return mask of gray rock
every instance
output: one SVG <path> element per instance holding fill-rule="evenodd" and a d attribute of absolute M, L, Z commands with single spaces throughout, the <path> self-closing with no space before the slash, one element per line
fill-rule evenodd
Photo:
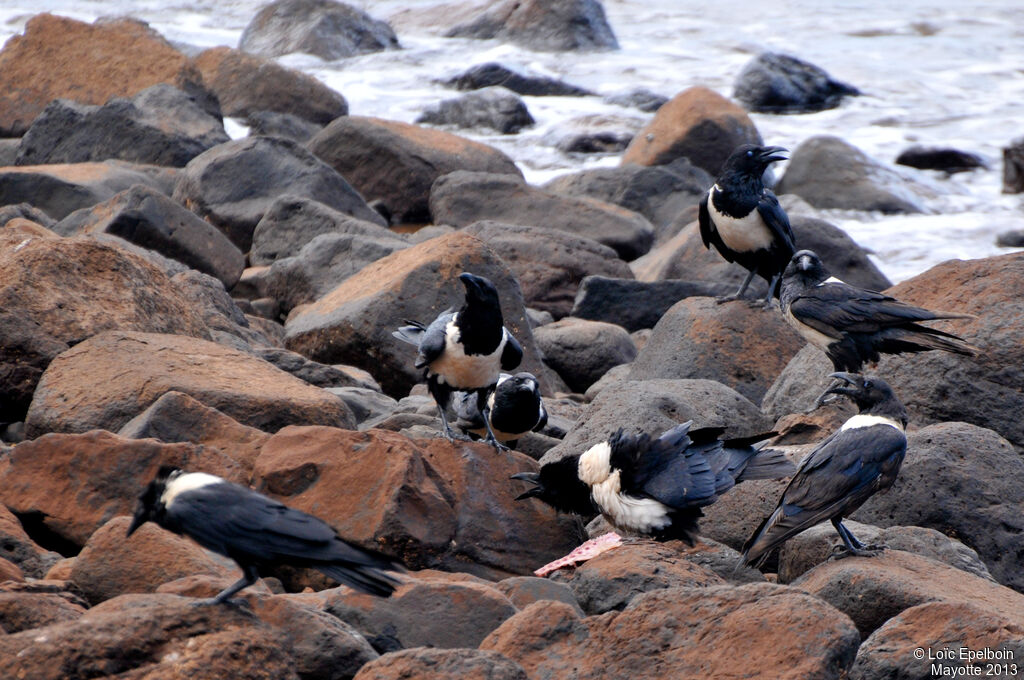
<path fill-rule="evenodd" d="M 1024 192 L 1024 136 L 1011 142 L 1008 146 L 1003 148 L 1003 192 L 1011 194 Z"/>
<path fill-rule="evenodd" d="M 270 111 L 255 111 L 248 114 L 245 119 L 251 136 L 270 136 L 283 138 L 302 144 L 308 141 L 323 129 L 323 125 L 311 122 L 293 114 Z"/>
<path fill-rule="evenodd" d="M 287 349 L 268 347 L 257 349 L 254 353 L 278 368 L 289 373 L 315 386 L 325 388 L 353 388 L 364 389 L 362 384 L 346 372 L 333 366 L 318 363 Z"/>
<path fill-rule="evenodd" d="M 632 339 L 626 330 L 614 324 L 570 318 L 566 318 L 536 329 L 534 336 L 547 364 L 561 376 L 573 391 L 582 393 L 614 366 L 631 362 L 638 354 Z"/>
<path fill-rule="evenodd" d="M 446 32 L 446 37 L 460 37 L 509 41 L 532 50 L 547 51 L 618 50 L 618 43 L 606 19 L 602 4 L 597 0 L 505 0 L 488 7 L 477 17 Z"/>
<path fill-rule="evenodd" d="M 652 113 L 657 111 L 662 105 L 668 101 L 668 97 L 654 92 L 645 88 L 638 88 L 625 93 L 605 97 L 605 102 L 616 105 L 626 107 L 633 107 L 645 112 Z"/>
<path fill-rule="evenodd" d="M 211 334 L 211 339 L 218 343 L 227 345 L 248 353 L 255 347 L 269 346 L 273 343 L 256 329 L 250 326 L 248 320 L 218 279 L 192 269 L 172 275 L 171 282 L 202 316 Z"/>
<path fill-rule="evenodd" d="M 298 52 L 313 54 L 327 61 L 399 47 L 398 39 L 386 22 L 374 19 L 364 12 L 350 5 L 332 0 L 277 0 L 262 8 L 246 27 L 240 39 L 239 48 L 247 52 L 272 57 Z"/>
<path fill-rule="evenodd" d="M 984 160 L 979 155 L 952 148 L 940 147 L 924 147 L 917 144 L 902 151 L 895 160 L 896 164 L 922 169 L 937 170 L 950 174 L 986 167 Z"/>
<path fill-rule="evenodd" d="M 499 591 L 506 595 L 515 606 L 521 610 L 532 603 L 541 600 L 552 600 L 566 603 L 575 608 L 582 617 L 583 612 L 580 608 L 571 588 L 562 583 L 555 582 L 549 579 L 530 576 L 509 577 L 494 585 Z"/>
<path fill-rule="evenodd" d="M 814 112 L 838 107 L 845 96 L 859 95 L 860 91 L 855 87 L 835 80 L 821 68 L 792 56 L 773 52 L 764 52 L 755 57 L 743 67 L 734 84 L 733 97 L 754 112 L 783 114 Z"/>
<path fill-rule="evenodd" d="M 1024 247 L 1024 229 L 1004 231 L 997 235 L 996 241 L 996 245 L 1002 247 Z M 4 220 L 0 219 L 0 223 Z"/>
<path fill-rule="evenodd" d="M 0 227 L 2 227 L 15 218 L 23 218 L 48 228 L 52 228 L 57 221 L 38 208 L 28 203 L 23 202 L 0 207 Z M 12 162 L 7 165 L 13 165 Z"/>
<path fill-rule="evenodd" d="M 594 94 L 588 90 L 548 77 L 523 75 L 497 63 L 490 62 L 472 67 L 465 72 L 445 81 L 444 84 L 459 90 L 476 90 L 499 85 L 520 95 L 539 96 L 585 96 Z"/>
<path fill-rule="evenodd" d="M 461 128 L 488 128 L 504 134 L 514 134 L 526 127 L 532 126 L 535 122 L 521 98 L 506 88 L 500 87 L 488 87 L 458 97 L 444 100 L 424 110 L 414 122 L 436 125 L 449 125 Z"/>
<path fill-rule="evenodd" d="M 370 429 L 390 416 L 398 405 L 397 401 L 376 390 L 354 386 L 345 387 L 328 387 L 327 391 L 339 397 L 348 407 L 353 414 L 360 429 Z"/>
<path fill-rule="evenodd" d="M 685 298 L 703 296 L 722 296 L 733 292 L 734 287 L 727 283 L 685 281 L 681 280 L 641 281 L 593 275 L 584 278 L 579 287 L 571 312 L 574 317 L 614 323 L 632 331 L 653 328 L 669 308 Z"/>

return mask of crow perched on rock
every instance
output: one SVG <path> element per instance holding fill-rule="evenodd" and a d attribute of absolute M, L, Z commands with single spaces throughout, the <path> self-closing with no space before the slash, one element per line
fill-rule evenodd
<path fill-rule="evenodd" d="M 514 375 L 502 373 L 494 389 L 487 398 L 489 413 L 487 420 L 480 410 L 476 392 L 456 392 L 453 399 L 458 420 L 456 425 L 463 430 L 482 437 L 488 424 L 495 437 L 502 443 L 514 442 L 530 431 L 540 431 L 547 423 L 548 415 L 544 407 L 536 376 L 528 372 L 521 372 Z"/>

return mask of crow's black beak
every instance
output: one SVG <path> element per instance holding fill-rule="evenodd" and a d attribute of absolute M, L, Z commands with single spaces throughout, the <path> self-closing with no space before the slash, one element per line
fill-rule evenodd
<path fill-rule="evenodd" d="M 126 537 L 130 537 L 138 528 L 148 520 L 144 508 L 139 508 L 135 513 L 126 534 Z"/>
<path fill-rule="evenodd" d="M 468 290 L 479 291 L 480 287 L 479 280 L 479 276 L 466 272 L 459 275 L 459 278 Z"/>
<path fill-rule="evenodd" d="M 522 472 L 511 476 L 510 479 L 524 481 L 534 485 L 534 486 L 525 492 L 519 495 L 515 499 L 516 501 L 540 496 L 543 492 L 543 488 L 540 484 L 538 473 L 528 472 Z"/>
<path fill-rule="evenodd" d="M 769 147 L 764 147 L 759 154 L 759 159 L 766 164 L 778 161 L 787 160 L 788 157 L 784 155 L 788 150 L 782 147 L 774 146 Z"/>
<path fill-rule="evenodd" d="M 844 395 L 852 398 L 857 392 L 857 386 L 861 380 L 860 375 L 844 372 L 831 373 L 829 377 L 834 380 L 833 384 L 823 392 L 816 402 L 816 406 L 820 406 L 835 400 L 831 395 Z"/>

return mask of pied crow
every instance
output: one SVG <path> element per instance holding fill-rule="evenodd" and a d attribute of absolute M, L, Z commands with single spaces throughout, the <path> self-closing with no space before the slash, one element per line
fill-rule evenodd
<path fill-rule="evenodd" d="M 491 430 L 498 441 L 507 444 L 514 442 L 530 431 L 540 431 L 547 423 L 548 415 L 544 407 L 537 378 L 529 372 L 521 372 L 514 375 L 502 373 L 497 384 L 487 398 Z M 458 418 L 456 425 L 464 431 L 480 437 L 485 436 L 487 430 L 483 414 L 479 408 L 477 396 L 474 392 L 456 392 L 453 397 L 453 404 Z"/>
<path fill-rule="evenodd" d="M 881 354 L 941 350 L 969 356 L 975 355 L 978 350 L 955 335 L 921 325 L 916 322 L 942 319 L 973 318 L 969 315 L 932 311 L 906 304 L 886 295 L 849 285 L 830 275 L 817 255 L 811 250 L 801 250 L 795 254 L 786 268 L 782 281 L 780 304 L 784 318 L 803 338 L 826 353 L 837 371 L 859 371 L 865 362 L 878 360 Z"/>
<path fill-rule="evenodd" d="M 648 434 L 630 435 L 621 429 L 607 439 L 589 448 L 586 452 L 545 464 L 537 473 L 519 473 L 511 477 L 534 485 L 516 499 L 538 498 L 558 510 L 584 515 L 600 512 L 615 529 L 651 536 L 658 540 L 681 539 L 691 545 L 695 542 L 703 506 L 709 505 L 738 482 L 751 479 L 774 479 L 792 474 L 795 467 L 781 451 L 756 446 L 755 442 L 774 436 L 774 432 L 743 438 L 720 440 L 725 428 L 712 427 L 693 430 L 691 421 L 673 427 L 654 440 Z"/>
<path fill-rule="evenodd" d="M 284 505 L 248 488 L 227 481 L 214 475 L 198 472 L 189 473 L 170 466 L 163 466 L 141 494 L 127 535 L 131 536 L 142 524 L 151 520 L 164 529 L 187 536 L 205 548 L 233 559 L 243 571 L 243 577 L 213 598 L 212 603 L 227 602 L 234 594 L 258 581 L 260 568 L 281 565 L 313 568 L 345 585 L 365 593 L 386 597 L 391 595 L 398 581 L 384 570 L 398 571 L 402 568 L 386 557 L 353 545 L 341 539 L 329 525 L 316 517 Z"/>
<path fill-rule="evenodd" d="M 446 411 L 453 391 L 467 391 L 476 393 L 479 412 L 486 414 L 489 409 L 486 396 L 498 381 L 501 370 L 512 370 L 518 366 L 523 356 L 522 347 L 504 326 L 497 290 L 489 279 L 466 272 L 458 276 L 466 288 L 464 305 L 457 311 L 449 309 L 439 315 L 429 326 L 413 321 L 393 332 L 394 337 L 418 347 L 415 367 L 423 368 L 429 392 L 437 404 L 447 438 L 452 442 L 456 438 L 448 422 Z M 507 448 L 490 431 L 490 421 L 485 418 L 483 422 L 488 432 L 487 441 L 499 449 Z"/>
<path fill-rule="evenodd" d="M 862 545 L 843 524 L 842 520 L 858 508 L 872 495 L 893 485 L 905 456 L 907 441 L 905 434 L 907 412 L 888 384 L 879 378 L 841 372 L 830 375 L 838 381 L 825 392 L 848 396 L 858 405 L 859 413 L 846 421 L 839 430 L 815 447 L 800 463 L 796 473 L 784 491 L 774 512 L 763 521 L 743 547 L 742 563 L 761 566 L 773 549 L 793 536 L 825 520 L 831 520 L 846 548 L 837 557 L 874 554 L 881 548 Z"/>
<path fill-rule="evenodd" d="M 795 249 L 795 239 L 787 216 L 774 193 L 764 186 L 762 178 L 769 164 L 786 158 L 781 147 L 746 144 L 739 147 L 728 157 L 718 178 L 700 202 L 698 214 L 699 228 L 704 246 L 709 249 L 713 246 L 727 261 L 736 263 L 748 270 L 748 274 L 735 295 L 718 298 L 720 302 L 740 299 L 756 274 L 768 281 L 768 292 L 763 305 L 770 306 L 773 297 L 778 297 L 778 282 Z"/>

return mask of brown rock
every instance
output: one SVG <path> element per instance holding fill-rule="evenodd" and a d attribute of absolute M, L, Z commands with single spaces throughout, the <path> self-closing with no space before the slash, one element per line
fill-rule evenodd
<path fill-rule="evenodd" d="M 701 535 L 724 544 L 735 550 L 741 550 L 743 545 L 764 518 L 771 514 L 789 480 L 757 480 L 745 481 L 731 489 L 710 506 L 703 508 L 704 516 L 700 521 Z"/>
<path fill-rule="evenodd" d="M 761 136 L 743 108 L 706 87 L 690 87 L 660 107 L 651 122 L 637 134 L 622 156 L 621 164 L 660 165 L 669 163 L 681 156 L 685 156 L 695 165 L 705 170 L 713 176 L 717 176 L 726 158 L 738 146 L 745 143 L 762 144 Z"/>
<path fill-rule="evenodd" d="M 0 393 L 0 419 L 11 422 L 23 420 L 40 377 L 53 358 L 73 345 L 101 331 L 114 328 L 207 337 L 206 326 L 163 272 L 145 260 L 116 248 L 83 238 L 61 239 L 26 237 L 11 233 L 0 237 L 0 374 L 5 376 L 3 389 Z M 96 382 L 90 378 L 89 389 L 94 390 Z"/>
<path fill-rule="evenodd" d="M 415 678 L 419 680 L 527 680 L 527 675 L 519 665 L 495 652 L 471 649 L 442 649 L 416 648 L 386 654 L 364 666 L 355 676 L 355 680 L 399 680 Z"/>
<path fill-rule="evenodd" d="M 183 392 L 249 426 L 273 432 L 288 424 L 320 424 L 354 428 L 356 420 L 342 400 L 246 353 L 208 341 L 178 335 L 109 331 L 87 339 L 53 360 L 39 382 L 25 424 L 30 437 L 49 432 L 83 432 L 97 428 L 116 430 L 170 390 Z M 101 393 L 94 388 L 98 382 L 105 386 Z"/>
<path fill-rule="evenodd" d="M 381 259 L 348 278 L 332 291 L 312 304 L 296 308 L 289 317 L 286 326 L 288 348 L 321 363 L 353 365 L 369 371 L 380 383 L 385 393 L 396 398 L 404 397 L 414 385 L 422 381 L 422 370 L 414 368 L 415 348 L 394 338 L 391 334 L 409 318 L 428 324 L 448 307 L 459 308 L 464 301 L 464 289 L 456 276 L 467 271 L 488 278 L 497 287 L 506 327 L 524 348 L 524 358 L 517 370 L 530 372 L 537 376 L 544 394 L 553 393 L 552 372 L 542 364 L 526 319 L 522 295 L 515 277 L 500 257 L 477 238 L 457 232 L 420 243 Z"/>
<path fill-rule="evenodd" d="M 634 362 L 629 376 L 631 380 L 694 378 L 713 379 L 731 387 L 757 405 L 790 360 L 804 346 L 805 341 L 789 327 L 774 309 L 751 308 L 744 300 L 721 305 L 708 296 L 683 299 L 665 313 L 654 328 L 651 337 Z"/>
<path fill-rule="evenodd" d="M 11 38 L 0 52 L 0 136 L 20 136 L 48 103 L 57 98 L 69 98 L 85 104 L 103 104 L 113 96 L 129 97 L 154 84 L 169 83 L 190 94 L 198 96 L 207 106 L 215 106 L 215 99 L 204 88 L 201 75 L 185 56 L 145 23 L 134 19 L 104 19 L 88 24 L 65 17 L 44 13 L 35 16 L 27 23 L 23 34 Z"/>
<path fill-rule="evenodd" d="M 507 597 L 517 609 L 521 610 L 534 602 L 542 600 L 553 600 L 567 603 L 578 609 L 580 614 L 584 614 L 580 608 L 572 589 L 564 583 L 559 583 L 549 579 L 531 576 L 518 576 L 505 579 L 497 583 L 495 587 Z"/>
<path fill-rule="evenodd" d="M 507 41 L 537 51 L 585 51 L 618 49 L 618 43 L 607 21 L 602 4 L 595 0 L 527 0 L 523 2 L 506 1 L 487 4 L 480 14 L 467 22 L 456 25 L 445 33 L 445 37 L 461 37 Z"/>
<path fill-rule="evenodd" d="M 0 629 L 11 635 L 21 631 L 39 628 L 58 623 L 76 620 L 85 612 L 86 608 L 56 593 L 7 590 L 5 584 L 0 587 Z"/>
<path fill-rule="evenodd" d="M 519 663 L 531 678 L 621 679 L 711 677 L 768 677 L 782 679 L 839 678 L 853 662 L 860 638 L 850 619 L 829 605 L 794 588 L 768 584 L 751 584 L 739 587 L 670 588 L 638 596 L 625 610 L 581 619 L 565 603 L 537 602 L 504 623 L 481 644 L 481 649 L 494 650 Z"/>
<path fill-rule="evenodd" d="M 241 577 L 241 572 L 233 561 L 205 550 L 190 540 L 160 528 L 152 523 L 145 524 L 130 537 L 124 538 L 132 518 L 121 515 L 107 522 L 93 533 L 77 558 L 71 570 L 71 580 L 82 589 L 88 601 L 94 605 L 122 594 L 154 592 L 158 586 L 169 581 L 199 573 L 237 579 Z"/>
<path fill-rule="evenodd" d="M 1016 677 L 1020 670 L 1020 661 L 1024 656 L 1024 624 L 1020 616 L 1010 617 L 992 612 L 989 608 L 966 602 L 933 602 L 912 607 L 889 620 L 862 643 L 849 677 L 853 680 L 874 680 L 878 678 L 898 678 L 910 680 L 929 680 L 934 677 L 932 663 L 961 676 L 1002 675 L 1006 677 Z M 959 659 L 961 649 L 980 653 L 987 649 L 1003 654 L 1003 659 L 1010 660 L 1005 670 L 1002 662 L 983 660 L 968 661 Z M 914 653 L 919 649 L 931 654 L 931 658 L 918 658 Z M 933 660 L 939 655 L 952 652 L 952 659 Z"/>
<path fill-rule="evenodd" d="M 438 178 L 448 173 L 461 170 L 508 174 L 521 178 L 521 173 L 510 158 L 496 149 L 447 132 L 400 122 L 368 117 L 347 116 L 336 119 L 307 143 L 307 147 L 344 177 L 369 201 L 380 201 L 397 222 L 431 222 L 431 209 L 428 205 L 432 183 Z"/>
<path fill-rule="evenodd" d="M 569 585 L 583 610 L 590 616 L 624 608 L 639 595 L 652 591 L 678 587 L 698 588 L 721 585 L 726 582 L 709 570 L 685 559 L 674 549 L 665 545 L 642 539 L 635 543 L 627 543 L 599 555 L 574 568 L 558 570 L 549 578 Z"/>
<path fill-rule="evenodd" d="M 262 111 L 272 111 L 291 114 L 312 122 L 325 125 L 335 118 L 348 114 L 348 105 L 343 96 L 312 76 L 280 65 L 274 61 L 227 47 L 216 47 L 202 52 L 194 61 L 208 87 L 217 95 L 225 116 L 244 117 Z"/>
<path fill-rule="evenodd" d="M 13 581 L 20 582 L 25 580 L 24 574 L 18 565 L 4 558 L 0 557 L 0 583 L 7 581 Z"/>
<path fill-rule="evenodd" d="M 129 440 L 101 430 L 80 435 L 52 434 L 18 444 L 8 458 L 0 462 L 0 501 L 14 512 L 32 522 L 41 533 L 70 547 L 69 553 L 84 545 L 95 530 L 117 515 L 131 515 L 134 511 L 136 498 L 161 465 L 172 465 L 193 471 L 204 471 L 227 478 L 231 481 L 245 483 L 248 474 L 240 464 L 218 452 L 190 444 L 162 444 L 153 440 Z"/>
<path fill-rule="evenodd" d="M 342 536 L 364 546 L 377 548 L 397 557 L 411 568 L 434 566 L 495 577 L 526 573 L 573 548 L 569 518 L 560 518 L 549 508 L 516 502 L 507 478 L 518 471 L 535 468 L 535 463 L 523 455 L 498 456 L 482 443 L 453 446 L 443 439 L 411 440 L 396 433 L 374 430 L 359 433 L 329 428 L 286 428 L 266 442 L 254 470 L 256 487 L 292 506 L 310 512 L 334 524 Z"/>
<path fill-rule="evenodd" d="M 0 502 L 0 559 L 15 564 L 23 574 L 35 578 L 42 578 L 52 565 L 60 559 L 60 554 L 45 550 L 36 544 L 25 531 L 20 521 L 4 504 Z"/>
<path fill-rule="evenodd" d="M 849 615 L 865 637 L 905 609 L 928 602 L 960 602 L 978 605 L 995 614 L 1019 621 L 1024 610 L 1024 595 L 1013 590 L 931 559 L 899 550 L 887 550 L 877 556 L 864 558 L 851 558 L 823 563 L 794 581 L 793 585 L 824 600 Z"/>

